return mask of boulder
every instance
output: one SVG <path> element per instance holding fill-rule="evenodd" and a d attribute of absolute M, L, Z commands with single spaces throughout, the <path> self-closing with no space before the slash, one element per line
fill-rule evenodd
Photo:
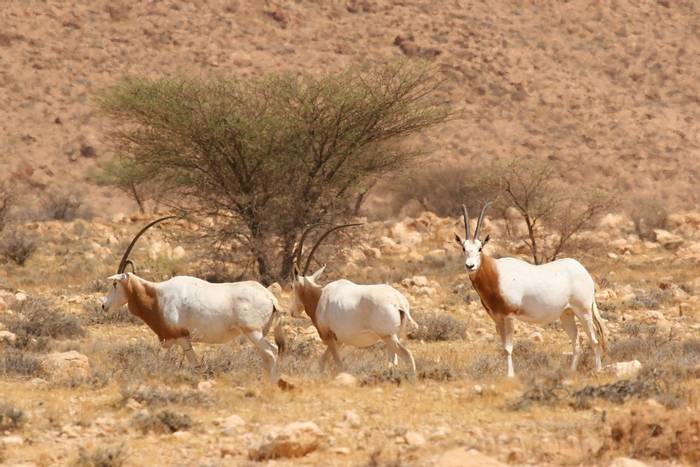
<path fill-rule="evenodd" d="M 334 384 L 339 385 L 337 386 L 352 387 L 357 386 L 358 383 L 357 378 L 350 374 L 349 373 L 341 372 L 334 379 Z"/>
<path fill-rule="evenodd" d="M 173 259 L 178 260 L 183 258 L 186 256 L 186 252 L 184 248 L 181 246 L 177 246 L 172 250 L 172 255 Z"/>
<path fill-rule="evenodd" d="M 492 458 L 485 455 L 474 449 L 468 449 L 463 447 L 448 450 L 440 455 L 434 457 L 429 461 L 424 464 L 433 467 L 506 467 L 507 464 L 502 463 Z"/>
<path fill-rule="evenodd" d="M 613 375 L 618 378 L 633 378 L 640 372 L 642 368 L 642 364 L 637 360 L 634 360 L 626 362 L 618 362 L 607 365 L 604 368 L 605 371 Z"/>
<path fill-rule="evenodd" d="M 675 250 L 679 248 L 683 243 L 684 239 L 678 235 L 672 233 L 662 229 L 654 229 L 654 233 L 655 241 L 660 244 L 667 249 L 671 250 Z"/>
<path fill-rule="evenodd" d="M 91 369 L 88 357 L 76 351 L 70 351 L 66 352 L 51 353 L 40 359 L 40 366 L 43 372 L 53 381 L 64 382 L 82 381 L 90 377 L 91 373 Z"/>
<path fill-rule="evenodd" d="M 645 463 L 635 459 L 624 457 L 619 457 L 612 460 L 608 467 L 648 467 Z"/>
<path fill-rule="evenodd" d="M 323 435 L 320 429 L 314 422 L 305 421 L 291 423 L 280 428 L 274 428 L 265 435 L 265 438 L 259 446 L 250 450 L 249 455 L 250 459 L 258 461 L 270 459 L 283 458 L 292 458 L 301 457 L 319 448 Z"/>
<path fill-rule="evenodd" d="M 245 422 L 239 415 L 233 414 L 221 421 L 220 426 L 223 433 L 228 435 L 232 435 L 237 434 L 238 430 L 245 426 Z"/>
<path fill-rule="evenodd" d="M 447 252 L 443 249 L 435 249 L 430 251 L 425 255 L 425 259 L 430 263 L 435 266 L 444 266 L 447 260 Z"/>
<path fill-rule="evenodd" d="M 10 345 L 14 344 L 16 340 L 16 335 L 13 333 L 9 331 L 4 330 L 0 330 L 0 343 L 4 343 Z"/>

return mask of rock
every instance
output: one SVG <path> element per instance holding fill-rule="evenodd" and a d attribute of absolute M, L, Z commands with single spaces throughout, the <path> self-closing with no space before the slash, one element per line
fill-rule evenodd
<path fill-rule="evenodd" d="M 662 229 L 654 229 L 654 233 L 655 241 L 670 250 L 675 250 L 679 248 L 684 242 L 683 238 L 678 235 L 672 233 Z"/>
<path fill-rule="evenodd" d="M 347 410 L 349 411 L 344 412 L 343 417 L 341 424 L 348 427 L 353 428 L 359 428 L 362 423 L 360 416 L 355 412 L 351 410 Z"/>
<path fill-rule="evenodd" d="M 245 426 L 245 422 L 239 415 L 233 414 L 226 418 L 221 422 L 221 428 L 223 433 L 229 435 L 236 434 L 239 429 Z"/>
<path fill-rule="evenodd" d="M 619 257 L 619 255 L 613 252 L 608 252 L 607 255 L 609 258 L 614 259 L 618 259 Z"/>
<path fill-rule="evenodd" d="M 1 331 L 0 332 L 0 343 L 5 343 L 11 345 L 15 343 L 16 339 L 16 335 L 9 331 L 3 330 Z"/>
<path fill-rule="evenodd" d="M 2 312 L 6 310 L 7 308 L 7 304 L 3 298 L 1 296 L 0 298 L 0 312 Z"/>
<path fill-rule="evenodd" d="M 426 276 L 413 276 L 415 277 L 405 279 L 401 281 L 401 284 L 406 287 L 413 287 L 411 286 L 420 287 L 424 287 L 429 285 L 429 282 Z"/>
<path fill-rule="evenodd" d="M 530 339 L 534 342 L 539 342 L 537 343 L 543 342 L 543 337 L 541 333 L 539 332 L 534 332 L 530 335 Z"/>
<path fill-rule="evenodd" d="M 449 450 L 440 455 L 434 457 L 424 465 L 434 467 L 505 467 L 507 465 L 485 455 L 474 449 L 468 449 L 464 447 Z"/>
<path fill-rule="evenodd" d="M 24 441 L 22 437 L 17 435 L 11 435 L 9 436 L 5 436 L 1 438 L 0 439 L 1 442 L 6 446 L 18 446 L 24 444 Z"/>
<path fill-rule="evenodd" d="M 367 247 L 362 250 L 362 251 L 366 257 L 367 258 L 378 259 L 382 256 L 381 252 L 379 248 L 371 247 Z"/>
<path fill-rule="evenodd" d="M 120 223 L 125 221 L 126 217 L 124 213 L 117 213 L 112 216 L 112 222 L 115 223 Z"/>
<path fill-rule="evenodd" d="M 477 395 L 482 395 L 483 393 L 483 386 L 479 384 L 477 384 L 472 387 L 472 392 Z"/>
<path fill-rule="evenodd" d="M 22 302 L 28 299 L 27 295 L 21 292 L 17 292 L 14 297 L 16 302 Z"/>
<path fill-rule="evenodd" d="M 428 252 L 425 256 L 426 260 L 433 265 L 438 266 L 444 266 L 447 260 L 447 252 L 443 249 L 435 249 Z"/>
<path fill-rule="evenodd" d="M 307 421 L 291 423 L 279 429 L 272 429 L 266 434 L 265 439 L 258 447 L 250 450 L 249 455 L 250 459 L 258 461 L 262 460 L 280 458 L 294 458 L 303 456 L 319 448 L 323 434 L 317 425 L 313 422 Z"/>
<path fill-rule="evenodd" d="M 630 378 L 634 377 L 639 373 L 642 368 L 642 364 L 637 360 L 633 360 L 626 362 L 618 362 L 607 365 L 604 368 L 605 371 L 613 375 L 618 378 Z"/>
<path fill-rule="evenodd" d="M 405 221 L 398 222 L 391 227 L 390 232 L 391 237 L 397 242 L 403 245 L 410 245 L 415 244 L 421 242 L 422 238 L 421 234 L 415 230 L 413 226 L 410 227 L 406 224 L 410 221 L 403 220 Z"/>
<path fill-rule="evenodd" d="M 76 380 L 82 381 L 90 377 L 91 373 L 90 363 L 88 357 L 76 351 L 67 351 L 69 352 L 52 353 L 45 356 L 40 360 L 40 366 L 43 372 L 54 381 L 67 382 L 72 382 Z"/>
<path fill-rule="evenodd" d="M 186 256 L 186 252 L 184 248 L 181 246 L 176 246 L 173 250 L 172 255 L 173 259 L 178 260 L 183 258 Z"/>
<path fill-rule="evenodd" d="M 91 145 L 83 143 L 80 147 L 80 155 L 85 158 L 95 158 L 97 155 L 97 151 L 95 147 Z"/>
<path fill-rule="evenodd" d="M 349 373 L 341 372 L 334 379 L 334 383 L 339 386 L 350 387 L 357 386 L 358 383 L 357 378 L 350 374 Z"/>
<path fill-rule="evenodd" d="M 426 442 L 425 437 L 421 434 L 413 431 L 409 431 L 403 436 L 407 444 L 413 446 L 423 446 Z"/>
<path fill-rule="evenodd" d="M 213 388 L 214 384 L 212 381 L 200 381 L 197 385 L 197 389 L 200 391 L 205 392 L 209 391 Z"/>
<path fill-rule="evenodd" d="M 111 233 L 107 238 L 107 243 L 110 245 L 118 245 L 119 243 L 118 239 L 113 235 Z"/>
<path fill-rule="evenodd" d="M 612 460 L 608 467 L 647 467 L 647 464 L 644 463 L 635 459 L 624 457 L 619 457 Z"/>

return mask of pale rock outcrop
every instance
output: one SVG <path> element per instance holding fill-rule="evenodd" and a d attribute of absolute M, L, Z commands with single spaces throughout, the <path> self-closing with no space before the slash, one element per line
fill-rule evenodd
<path fill-rule="evenodd" d="M 319 448 L 323 438 L 323 434 L 319 428 L 314 422 L 308 421 L 302 421 L 288 424 L 280 428 L 274 428 L 266 433 L 263 441 L 259 446 L 250 450 L 249 455 L 250 459 L 258 461 L 263 460 L 281 458 L 292 458 L 301 457 Z"/>

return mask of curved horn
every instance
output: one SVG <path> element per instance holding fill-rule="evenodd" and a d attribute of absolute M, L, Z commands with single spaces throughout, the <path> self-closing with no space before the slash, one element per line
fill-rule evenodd
<path fill-rule="evenodd" d="M 492 204 L 491 201 L 487 201 L 482 208 L 477 224 L 475 231 L 474 237 L 475 241 L 478 238 L 480 231 L 481 226 L 486 209 Z"/>
<path fill-rule="evenodd" d="M 303 250 L 303 246 L 307 236 L 312 230 L 318 226 L 318 224 L 313 224 L 304 230 L 297 245 L 293 254 L 294 261 L 298 269 L 301 270 L 301 261 Z"/>
<path fill-rule="evenodd" d="M 133 261 L 129 259 L 128 258 L 125 262 L 125 266 L 124 269 L 126 269 L 126 266 L 131 266 L 132 269 L 132 273 L 136 274 L 135 273 L 135 265 Z"/>
<path fill-rule="evenodd" d="M 350 224 L 344 224 L 333 227 L 325 232 L 323 235 L 321 235 L 312 248 L 306 261 L 305 266 L 303 270 L 302 275 L 306 275 L 310 266 L 313 256 L 317 249 L 326 237 L 327 237 L 333 232 L 340 229 L 355 226 L 359 226 L 364 224 L 362 223 L 352 223 Z"/>
<path fill-rule="evenodd" d="M 465 239 L 468 240 L 470 239 L 470 224 L 468 212 L 466 207 L 463 203 L 462 208 L 465 227 L 465 232 L 466 236 Z"/>
<path fill-rule="evenodd" d="M 127 248 L 120 262 L 117 272 L 119 274 L 123 273 L 128 261 L 128 257 L 132 250 L 136 242 L 142 234 L 146 232 L 149 228 L 158 223 L 166 220 L 174 218 L 178 218 L 179 216 L 172 215 L 157 219 L 148 224 L 139 231 L 133 239 L 130 244 Z M 133 268 L 133 262 L 132 265 Z"/>

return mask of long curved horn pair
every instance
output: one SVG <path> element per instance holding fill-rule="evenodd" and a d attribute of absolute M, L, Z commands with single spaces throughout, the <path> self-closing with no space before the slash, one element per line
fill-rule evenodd
<path fill-rule="evenodd" d="M 481 225 L 483 220 L 486 209 L 493 203 L 489 200 L 483 206 L 478 219 L 473 239 L 475 240 L 479 237 Z M 463 204 L 462 206 L 465 229 L 466 239 L 470 239 L 470 224 L 468 212 L 466 206 Z"/>
<path fill-rule="evenodd" d="M 307 275 L 313 256 L 322 242 L 333 232 L 344 228 L 363 225 L 363 223 L 351 223 L 347 224 L 343 224 L 332 227 L 323 233 L 317 240 L 311 249 L 306 261 L 303 270 L 301 267 L 304 241 L 312 229 L 313 230 L 319 224 L 315 224 L 309 227 L 303 232 L 295 252 L 295 262 L 296 268 L 300 271 L 303 276 Z"/>
<path fill-rule="evenodd" d="M 177 218 L 180 216 L 172 215 L 170 216 L 166 216 L 155 220 L 151 222 L 141 229 L 132 240 L 121 259 L 117 272 L 117 274 L 123 273 L 127 265 L 131 264 L 133 271 L 134 267 L 134 264 L 128 257 L 132 250 L 137 240 L 151 227 L 161 222 L 170 219 Z"/>

